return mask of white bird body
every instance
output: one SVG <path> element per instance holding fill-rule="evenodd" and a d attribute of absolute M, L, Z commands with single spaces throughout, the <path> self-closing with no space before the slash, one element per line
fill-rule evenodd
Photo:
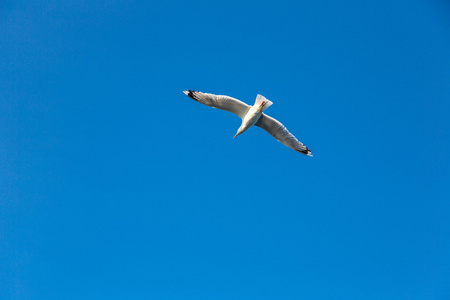
<path fill-rule="evenodd" d="M 188 90 L 183 92 L 188 96 L 196 101 L 209 106 L 234 113 L 242 119 L 242 123 L 234 137 L 235 137 L 243 133 L 254 125 L 259 127 L 265 130 L 280 142 L 296 151 L 309 156 L 312 156 L 312 152 L 302 143 L 295 138 L 295 136 L 290 133 L 282 123 L 262 112 L 273 104 L 272 102 L 261 95 L 258 95 L 253 106 L 248 105 L 241 101 L 231 97 L 222 95 L 216 95 L 207 93 L 197 92 L 190 90 Z"/>
<path fill-rule="evenodd" d="M 264 110 L 271 106 L 273 103 L 261 95 L 258 95 L 255 101 L 255 104 L 250 108 L 245 116 L 242 120 L 241 126 L 239 128 L 236 134 L 233 138 L 243 133 L 256 123 L 260 118 Z"/>

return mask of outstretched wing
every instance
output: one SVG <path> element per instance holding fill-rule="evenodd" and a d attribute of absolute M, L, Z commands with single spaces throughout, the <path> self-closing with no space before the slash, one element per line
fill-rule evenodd
<path fill-rule="evenodd" d="M 263 113 L 260 118 L 255 125 L 265 130 L 270 134 L 276 139 L 285 145 L 301 153 L 309 156 L 313 156 L 312 152 L 302 143 L 295 138 L 295 136 L 290 133 L 282 123 L 275 119 Z"/>
<path fill-rule="evenodd" d="M 188 90 L 183 92 L 191 98 L 203 104 L 219 109 L 231 112 L 237 115 L 242 119 L 244 118 L 251 106 L 246 104 L 241 101 L 231 97 L 222 95 L 217 95 L 206 93 L 199 92 Z"/>

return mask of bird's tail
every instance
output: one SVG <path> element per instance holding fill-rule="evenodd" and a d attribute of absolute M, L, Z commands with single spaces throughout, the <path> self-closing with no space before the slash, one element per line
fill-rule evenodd
<path fill-rule="evenodd" d="M 274 103 L 267 99 L 263 96 L 259 94 L 258 94 L 256 98 L 254 106 L 256 107 L 260 107 L 261 109 L 261 111 L 263 111 L 269 107 Z"/>

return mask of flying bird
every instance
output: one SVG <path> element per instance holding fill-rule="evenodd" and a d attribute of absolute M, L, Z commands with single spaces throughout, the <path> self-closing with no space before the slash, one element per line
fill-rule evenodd
<path fill-rule="evenodd" d="M 183 92 L 188 96 L 196 101 L 209 106 L 234 113 L 242 119 L 242 122 L 234 138 L 248 130 L 253 125 L 257 126 L 265 130 L 276 139 L 288 147 L 303 154 L 310 156 L 313 156 L 312 152 L 302 143 L 296 139 L 294 135 L 291 134 L 281 122 L 263 113 L 263 112 L 274 103 L 258 94 L 253 106 L 247 104 L 237 99 L 223 95 L 216 95 L 208 93 L 204 93 L 197 91 L 187 90 Z"/>

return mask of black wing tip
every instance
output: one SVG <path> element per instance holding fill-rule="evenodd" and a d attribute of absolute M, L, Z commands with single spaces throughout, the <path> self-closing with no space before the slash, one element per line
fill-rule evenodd
<path fill-rule="evenodd" d="M 187 90 L 183 91 L 187 96 L 197 101 L 196 97 L 196 93 L 198 93 L 198 90 L 197 92 L 192 90 Z"/>
<path fill-rule="evenodd" d="M 296 150 L 299 152 L 308 156 L 313 157 L 313 155 L 312 151 L 311 151 L 307 148 L 302 150 Z"/>

